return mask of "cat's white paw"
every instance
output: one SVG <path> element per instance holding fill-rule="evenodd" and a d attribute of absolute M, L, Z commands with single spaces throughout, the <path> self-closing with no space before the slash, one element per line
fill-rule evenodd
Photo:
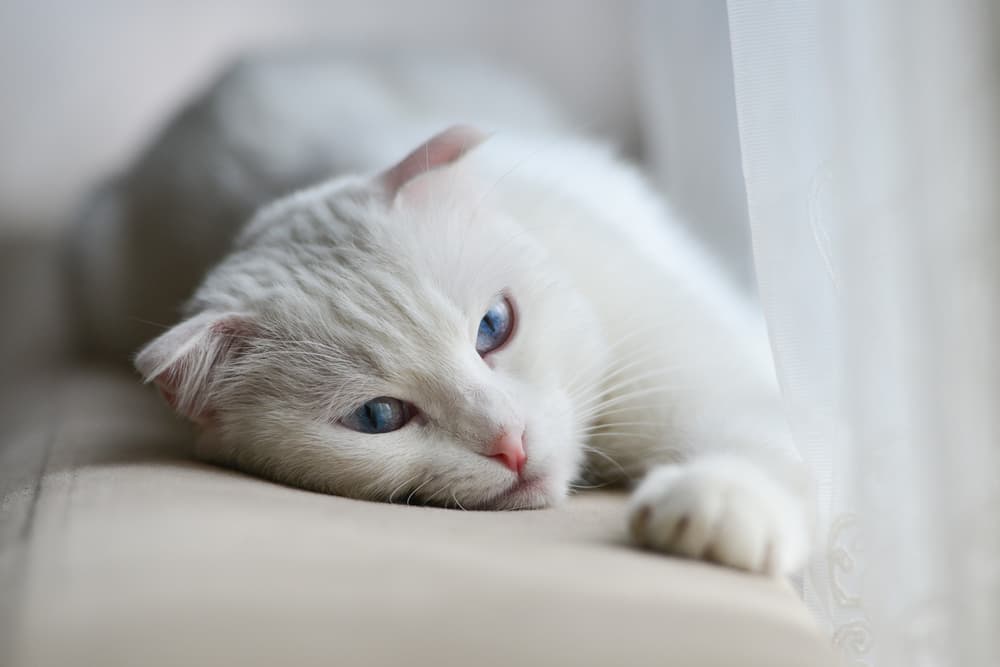
<path fill-rule="evenodd" d="M 653 470 L 636 489 L 629 507 L 629 526 L 633 539 L 642 546 L 687 557 L 708 560 L 753 572 L 783 575 L 794 572 L 803 565 L 808 554 L 808 531 L 802 502 L 754 464 L 736 459 L 721 458 L 696 461 L 686 465 L 664 466 Z"/>

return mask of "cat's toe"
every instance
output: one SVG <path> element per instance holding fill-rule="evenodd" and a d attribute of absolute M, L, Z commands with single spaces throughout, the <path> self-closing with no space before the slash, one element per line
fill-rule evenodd
<path fill-rule="evenodd" d="M 650 473 L 633 495 L 629 516 L 629 529 L 634 540 L 644 547 L 691 558 L 707 560 L 752 572 L 787 574 L 802 566 L 807 552 L 807 533 L 802 509 L 790 494 L 752 465 L 725 460 L 700 462 L 685 466 L 665 466 Z"/>

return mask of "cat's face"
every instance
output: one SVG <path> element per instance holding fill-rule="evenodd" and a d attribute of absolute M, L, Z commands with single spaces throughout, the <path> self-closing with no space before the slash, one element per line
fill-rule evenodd
<path fill-rule="evenodd" d="M 190 326 L 199 342 L 188 349 L 209 348 L 197 360 L 145 370 L 164 387 L 174 405 L 206 427 L 205 455 L 284 482 L 353 497 L 487 509 L 541 507 L 561 498 L 581 465 L 583 417 L 595 396 L 602 344 L 600 331 L 587 304 L 562 278 L 524 227 L 482 204 L 485 187 L 457 163 L 438 170 L 418 169 L 386 192 L 380 184 L 354 181 L 317 188 L 264 210 L 246 232 L 238 250 L 210 275 L 196 297 L 204 319 Z M 180 379 L 207 366 L 195 397 Z M 191 340 L 190 331 L 174 340 Z"/>

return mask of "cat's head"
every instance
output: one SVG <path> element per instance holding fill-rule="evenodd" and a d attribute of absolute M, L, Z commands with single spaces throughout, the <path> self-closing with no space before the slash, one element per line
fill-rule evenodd
<path fill-rule="evenodd" d="M 373 177 L 341 179 L 291 196 L 264 208 L 245 230 L 232 253 L 204 281 L 192 302 L 193 315 L 140 350 L 135 365 L 179 413 L 200 424 L 205 434 L 200 447 L 204 456 L 283 482 L 352 497 L 486 509 L 540 507 L 563 498 L 583 459 L 582 441 L 588 406 L 594 402 L 603 338 L 589 306 L 557 270 L 523 226 L 487 202 L 491 186 L 463 157 L 486 138 L 471 128 L 454 127 L 431 138 L 396 165 Z"/>

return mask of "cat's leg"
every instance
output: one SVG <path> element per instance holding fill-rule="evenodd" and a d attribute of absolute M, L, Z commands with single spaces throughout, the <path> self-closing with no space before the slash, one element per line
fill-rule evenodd
<path fill-rule="evenodd" d="M 740 367 L 742 359 L 730 357 L 725 366 L 732 369 L 723 388 L 716 375 L 706 383 L 707 374 L 678 375 L 672 379 L 685 389 L 657 397 L 670 406 L 663 421 L 664 429 L 648 440 L 656 444 L 652 447 L 623 438 L 604 451 L 632 473 L 645 473 L 634 492 L 629 508 L 628 525 L 632 538 L 644 547 L 693 558 L 708 560 L 754 572 L 786 575 L 802 567 L 810 551 L 814 494 L 812 479 L 796 453 L 773 381 L 762 374 Z"/>

